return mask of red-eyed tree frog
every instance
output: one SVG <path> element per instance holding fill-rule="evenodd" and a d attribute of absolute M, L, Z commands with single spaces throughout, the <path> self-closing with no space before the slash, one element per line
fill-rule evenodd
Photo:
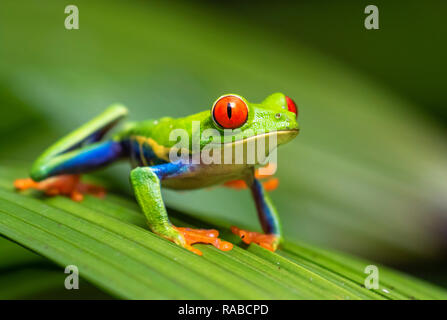
<path fill-rule="evenodd" d="M 269 180 L 264 185 L 260 178 L 266 177 L 257 173 L 257 168 L 265 161 L 272 150 L 266 147 L 260 152 L 257 142 L 275 138 L 277 146 L 295 138 L 299 131 L 297 106 L 292 99 L 281 93 L 274 93 L 258 104 L 250 103 L 238 94 L 227 94 L 219 97 L 209 110 L 182 118 L 166 118 L 129 123 L 107 140 L 102 137 L 121 119 L 127 115 L 127 109 L 121 105 L 112 105 L 101 114 L 64 137 L 48 148 L 33 164 L 29 178 L 16 180 L 14 184 L 17 190 L 34 189 L 43 191 L 48 195 L 65 195 L 76 201 L 82 201 L 84 193 L 89 193 L 98 196 L 105 196 L 105 190 L 100 187 L 82 183 L 79 175 L 105 166 L 118 160 L 127 159 L 132 165 L 130 180 L 137 201 L 147 219 L 149 227 L 153 232 L 197 254 L 202 255 L 192 244 L 201 243 L 211 244 L 224 251 L 232 249 L 232 244 L 220 239 L 216 230 L 195 229 L 176 227 L 170 222 L 161 194 L 161 187 L 181 190 L 200 188 L 223 184 L 235 188 L 248 187 L 251 191 L 264 233 L 246 231 L 232 226 L 232 232 L 240 236 L 245 243 L 254 243 L 275 252 L 282 239 L 279 217 L 266 190 L 275 186 L 278 180 Z M 246 151 L 240 159 L 236 157 L 238 147 L 244 147 Z M 255 145 L 255 149 L 248 147 Z"/>

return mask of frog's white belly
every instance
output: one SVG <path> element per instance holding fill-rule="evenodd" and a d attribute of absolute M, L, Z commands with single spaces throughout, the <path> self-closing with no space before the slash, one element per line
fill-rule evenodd
<path fill-rule="evenodd" d="M 242 179 L 247 176 L 249 172 L 253 167 L 253 165 L 239 164 L 212 164 L 208 165 L 200 164 L 198 165 L 193 165 L 185 172 L 171 176 L 161 182 L 162 186 L 167 188 L 181 190 L 196 189 L 221 184 L 227 181 Z"/>

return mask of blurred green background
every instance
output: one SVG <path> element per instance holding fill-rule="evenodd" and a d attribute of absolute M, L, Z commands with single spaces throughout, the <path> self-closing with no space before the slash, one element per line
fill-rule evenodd
<path fill-rule="evenodd" d="M 256 103 L 273 92 L 280 91 L 292 97 L 299 106 L 301 133 L 296 140 L 280 148 L 278 154 L 280 187 L 271 194 L 283 220 L 286 237 L 341 250 L 377 260 L 446 286 L 447 280 L 443 273 L 447 264 L 447 143 L 446 41 L 447 28 L 443 20 L 447 7 L 446 1 L 374 1 L 380 12 L 380 30 L 365 30 L 364 25 L 366 1 L 239 2 L 195 1 L 173 2 L 129 1 L 20 1 L 1 0 L 0 7 L 0 164 L 29 165 L 46 146 L 100 112 L 111 103 L 120 102 L 129 107 L 131 120 L 169 116 L 180 117 L 207 109 L 221 93 L 236 92 Z M 165 192 L 165 201 L 169 206 L 186 211 L 195 211 L 259 230 L 254 205 L 247 192 L 215 188 L 190 192 Z M 124 192 L 130 192 L 128 181 L 129 165 L 121 164 L 99 173 Z M 73 3 L 79 7 L 80 30 L 66 30 L 64 7 Z M 1 250 L 0 259 L 9 251 Z"/>

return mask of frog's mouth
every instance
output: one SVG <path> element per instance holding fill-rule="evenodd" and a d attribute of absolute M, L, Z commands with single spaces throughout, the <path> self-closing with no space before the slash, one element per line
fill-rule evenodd
<path fill-rule="evenodd" d="M 290 141 L 296 137 L 299 133 L 300 129 L 292 129 L 290 130 L 283 130 L 268 132 L 244 138 L 237 141 L 227 142 L 223 143 L 219 143 L 211 142 L 209 145 L 213 147 L 226 146 L 234 145 L 234 146 L 242 144 L 247 144 L 253 142 L 258 142 L 264 139 L 268 143 L 272 139 L 276 139 L 276 144 L 279 145 L 284 144 Z"/>
<path fill-rule="evenodd" d="M 210 153 L 211 158 L 215 152 L 220 153 L 218 157 L 222 157 L 222 163 L 245 164 L 257 164 L 264 163 L 268 157 L 279 145 L 284 144 L 290 141 L 298 135 L 300 129 L 294 129 L 290 130 L 281 130 L 264 133 L 231 142 L 221 143 L 210 143 L 207 148 Z"/>

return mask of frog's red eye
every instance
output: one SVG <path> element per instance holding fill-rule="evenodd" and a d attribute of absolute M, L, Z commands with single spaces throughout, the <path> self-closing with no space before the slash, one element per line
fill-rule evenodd
<path fill-rule="evenodd" d="M 298 117 L 298 109 L 295 103 L 290 97 L 286 96 L 285 98 L 286 98 L 288 110 L 296 114 L 296 117 Z"/>
<path fill-rule="evenodd" d="M 228 129 L 235 129 L 240 127 L 247 121 L 248 115 L 248 108 L 246 103 L 239 97 L 235 95 L 228 95 L 219 98 L 214 104 L 212 110 L 212 115 L 214 120 L 216 124 L 223 128 Z"/>

